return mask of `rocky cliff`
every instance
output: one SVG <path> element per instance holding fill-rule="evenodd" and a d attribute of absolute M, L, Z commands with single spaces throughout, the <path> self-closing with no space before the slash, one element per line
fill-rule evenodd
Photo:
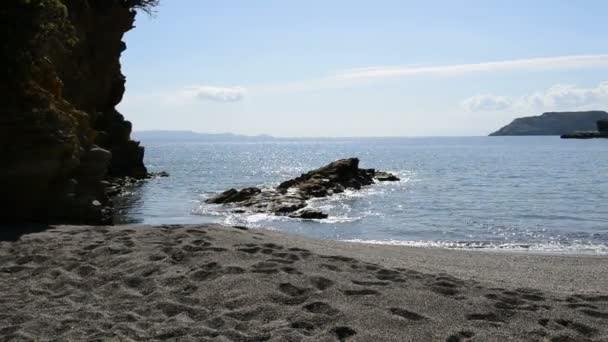
<path fill-rule="evenodd" d="M 537 116 L 518 118 L 508 125 L 489 135 L 492 136 L 497 136 L 514 135 L 518 136 L 529 135 L 561 135 L 577 131 L 592 131 L 596 129 L 596 122 L 600 120 L 608 120 L 608 114 L 604 111 L 584 111 L 580 112 L 550 112 Z"/>
<path fill-rule="evenodd" d="M 144 178 L 147 174 L 143 161 L 143 148 L 130 139 L 131 125 L 115 108 L 122 98 L 125 88 L 125 78 L 121 72 L 120 57 L 126 46 L 122 39 L 124 33 L 133 28 L 136 6 L 146 6 L 146 1 L 122 0 L 7 0 L 0 10 L 2 78 L 0 85 L 0 152 L 2 156 L 2 167 L 0 171 L 0 193 L 3 204 L 0 208 L 0 222 L 52 222 L 97 224 L 111 222 L 111 202 L 106 193 L 108 176 Z"/>

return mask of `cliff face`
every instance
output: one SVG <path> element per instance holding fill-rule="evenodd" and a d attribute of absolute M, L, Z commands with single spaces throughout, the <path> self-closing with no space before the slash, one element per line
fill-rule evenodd
<path fill-rule="evenodd" d="M 561 135 L 577 131 L 592 131 L 596 129 L 596 122 L 602 120 L 608 120 L 608 114 L 604 111 L 585 111 L 581 112 L 551 112 L 545 113 L 540 116 L 526 117 L 516 119 L 508 125 L 489 135 L 494 136 L 516 135 L 520 136 L 527 135 Z"/>
<path fill-rule="evenodd" d="M 143 148 L 136 142 L 130 140 L 131 126 L 115 108 L 122 98 L 125 88 L 125 78 L 121 72 L 119 57 L 125 46 L 122 37 L 133 25 L 135 14 L 131 1 L 117 0 L 9 0 L 0 11 L 0 26 L 4 43 L 0 60 L 6 69 L 2 71 L 3 81 L 0 87 L 0 152 L 2 156 L 2 167 L 0 171 L 0 192 L 4 203 L 0 208 L 0 222 L 27 221 L 99 224 L 111 222 L 111 202 L 106 194 L 106 176 L 127 176 L 143 178 L 147 173 L 143 163 Z"/>

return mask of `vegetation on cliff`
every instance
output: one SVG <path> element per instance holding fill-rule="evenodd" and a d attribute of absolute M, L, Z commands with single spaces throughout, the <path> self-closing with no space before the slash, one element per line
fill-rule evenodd
<path fill-rule="evenodd" d="M 114 169 L 117 176 L 145 177 L 146 172 L 143 163 L 143 149 L 129 138 L 131 126 L 114 108 L 122 98 L 125 80 L 120 71 L 119 57 L 125 46 L 121 40 L 124 33 L 132 28 L 136 7 L 149 12 L 158 1 L 144 0 L 9 0 L 0 9 L 0 36 L 2 40 L 0 59 L 2 65 L 0 91 L 3 95 L 0 105 L 0 152 L 3 158 L 3 166 L 0 170 L 0 190 L 2 197 L 9 200 L 9 204 L 0 208 L 0 221 L 29 221 L 87 223 L 109 222 L 109 200 L 105 194 L 104 180 L 108 170 Z"/>

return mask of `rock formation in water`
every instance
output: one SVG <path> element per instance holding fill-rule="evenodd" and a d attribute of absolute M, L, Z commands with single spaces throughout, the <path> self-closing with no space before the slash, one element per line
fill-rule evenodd
<path fill-rule="evenodd" d="M 597 131 L 581 131 L 565 134 L 560 137 L 563 139 L 581 139 L 604 138 L 608 138 L 608 120 L 601 120 L 597 122 Z"/>
<path fill-rule="evenodd" d="M 3 3 L 0 13 L 2 81 L 0 85 L 0 150 L 2 154 L 2 166 L 0 170 L 0 191 L 3 204 L 0 208 L 0 222 L 50 222 L 98 224 L 111 222 L 111 202 L 106 193 L 108 176 L 143 178 L 148 174 L 143 162 L 144 149 L 138 143 L 130 139 L 131 125 L 115 108 L 121 100 L 125 90 L 125 78 L 121 72 L 120 56 L 127 46 L 122 40 L 123 34 L 133 28 L 135 8 L 151 5 L 156 1 L 138 0 L 11 0 Z"/>
<path fill-rule="evenodd" d="M 236 203 L 239 207 L 243 207 L 255 212 L 261 212 L 306 219 L 320 219 L 328 217 L 326 213 L 306 208 L 308 199 L 325 197 L 344 192 L 345 189 L 360 189 L 364 186 L 370 185 L 377 181 L 399 181 L 398 177 L 389 173 L 372 169 L 360 169 L 358 158 L 348 158 L 335 161 L 323 167 L 306 173 L 296 178 L 285 181 L 273 189 L 261 189 L 253 187 L 240 190 L 230 189 L 218 195 L 207 200 L 207 203 L 220 204 Z"/>
<path fill-rule="evenodd" d="M 549 112 L 538 116 L 518 118 L 508 125 L 489 135 L 492 136 L 514 136 L 537 135 L 556 135 L 560 136 L 569 133 L 577 131 L 594 131 L 597 121 L 602 120 L 608 120 L 608 114 L 604 111 L 583 111 L 581 112 Z"/>

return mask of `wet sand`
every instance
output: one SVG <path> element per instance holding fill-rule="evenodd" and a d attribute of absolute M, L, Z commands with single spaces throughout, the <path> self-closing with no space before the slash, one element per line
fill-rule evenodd
<path fill-rule="evenodd" d="M 608 257 L 539 255 L 463 251 L 372 245 L 315 240 L 263 230 L 250 230 L 212 225 L 86 227 L 64 226 L 22 236 L 16 241 L 0 241 L 0 341 L 25 340 L 210 341 L 608 341 Z"/>

